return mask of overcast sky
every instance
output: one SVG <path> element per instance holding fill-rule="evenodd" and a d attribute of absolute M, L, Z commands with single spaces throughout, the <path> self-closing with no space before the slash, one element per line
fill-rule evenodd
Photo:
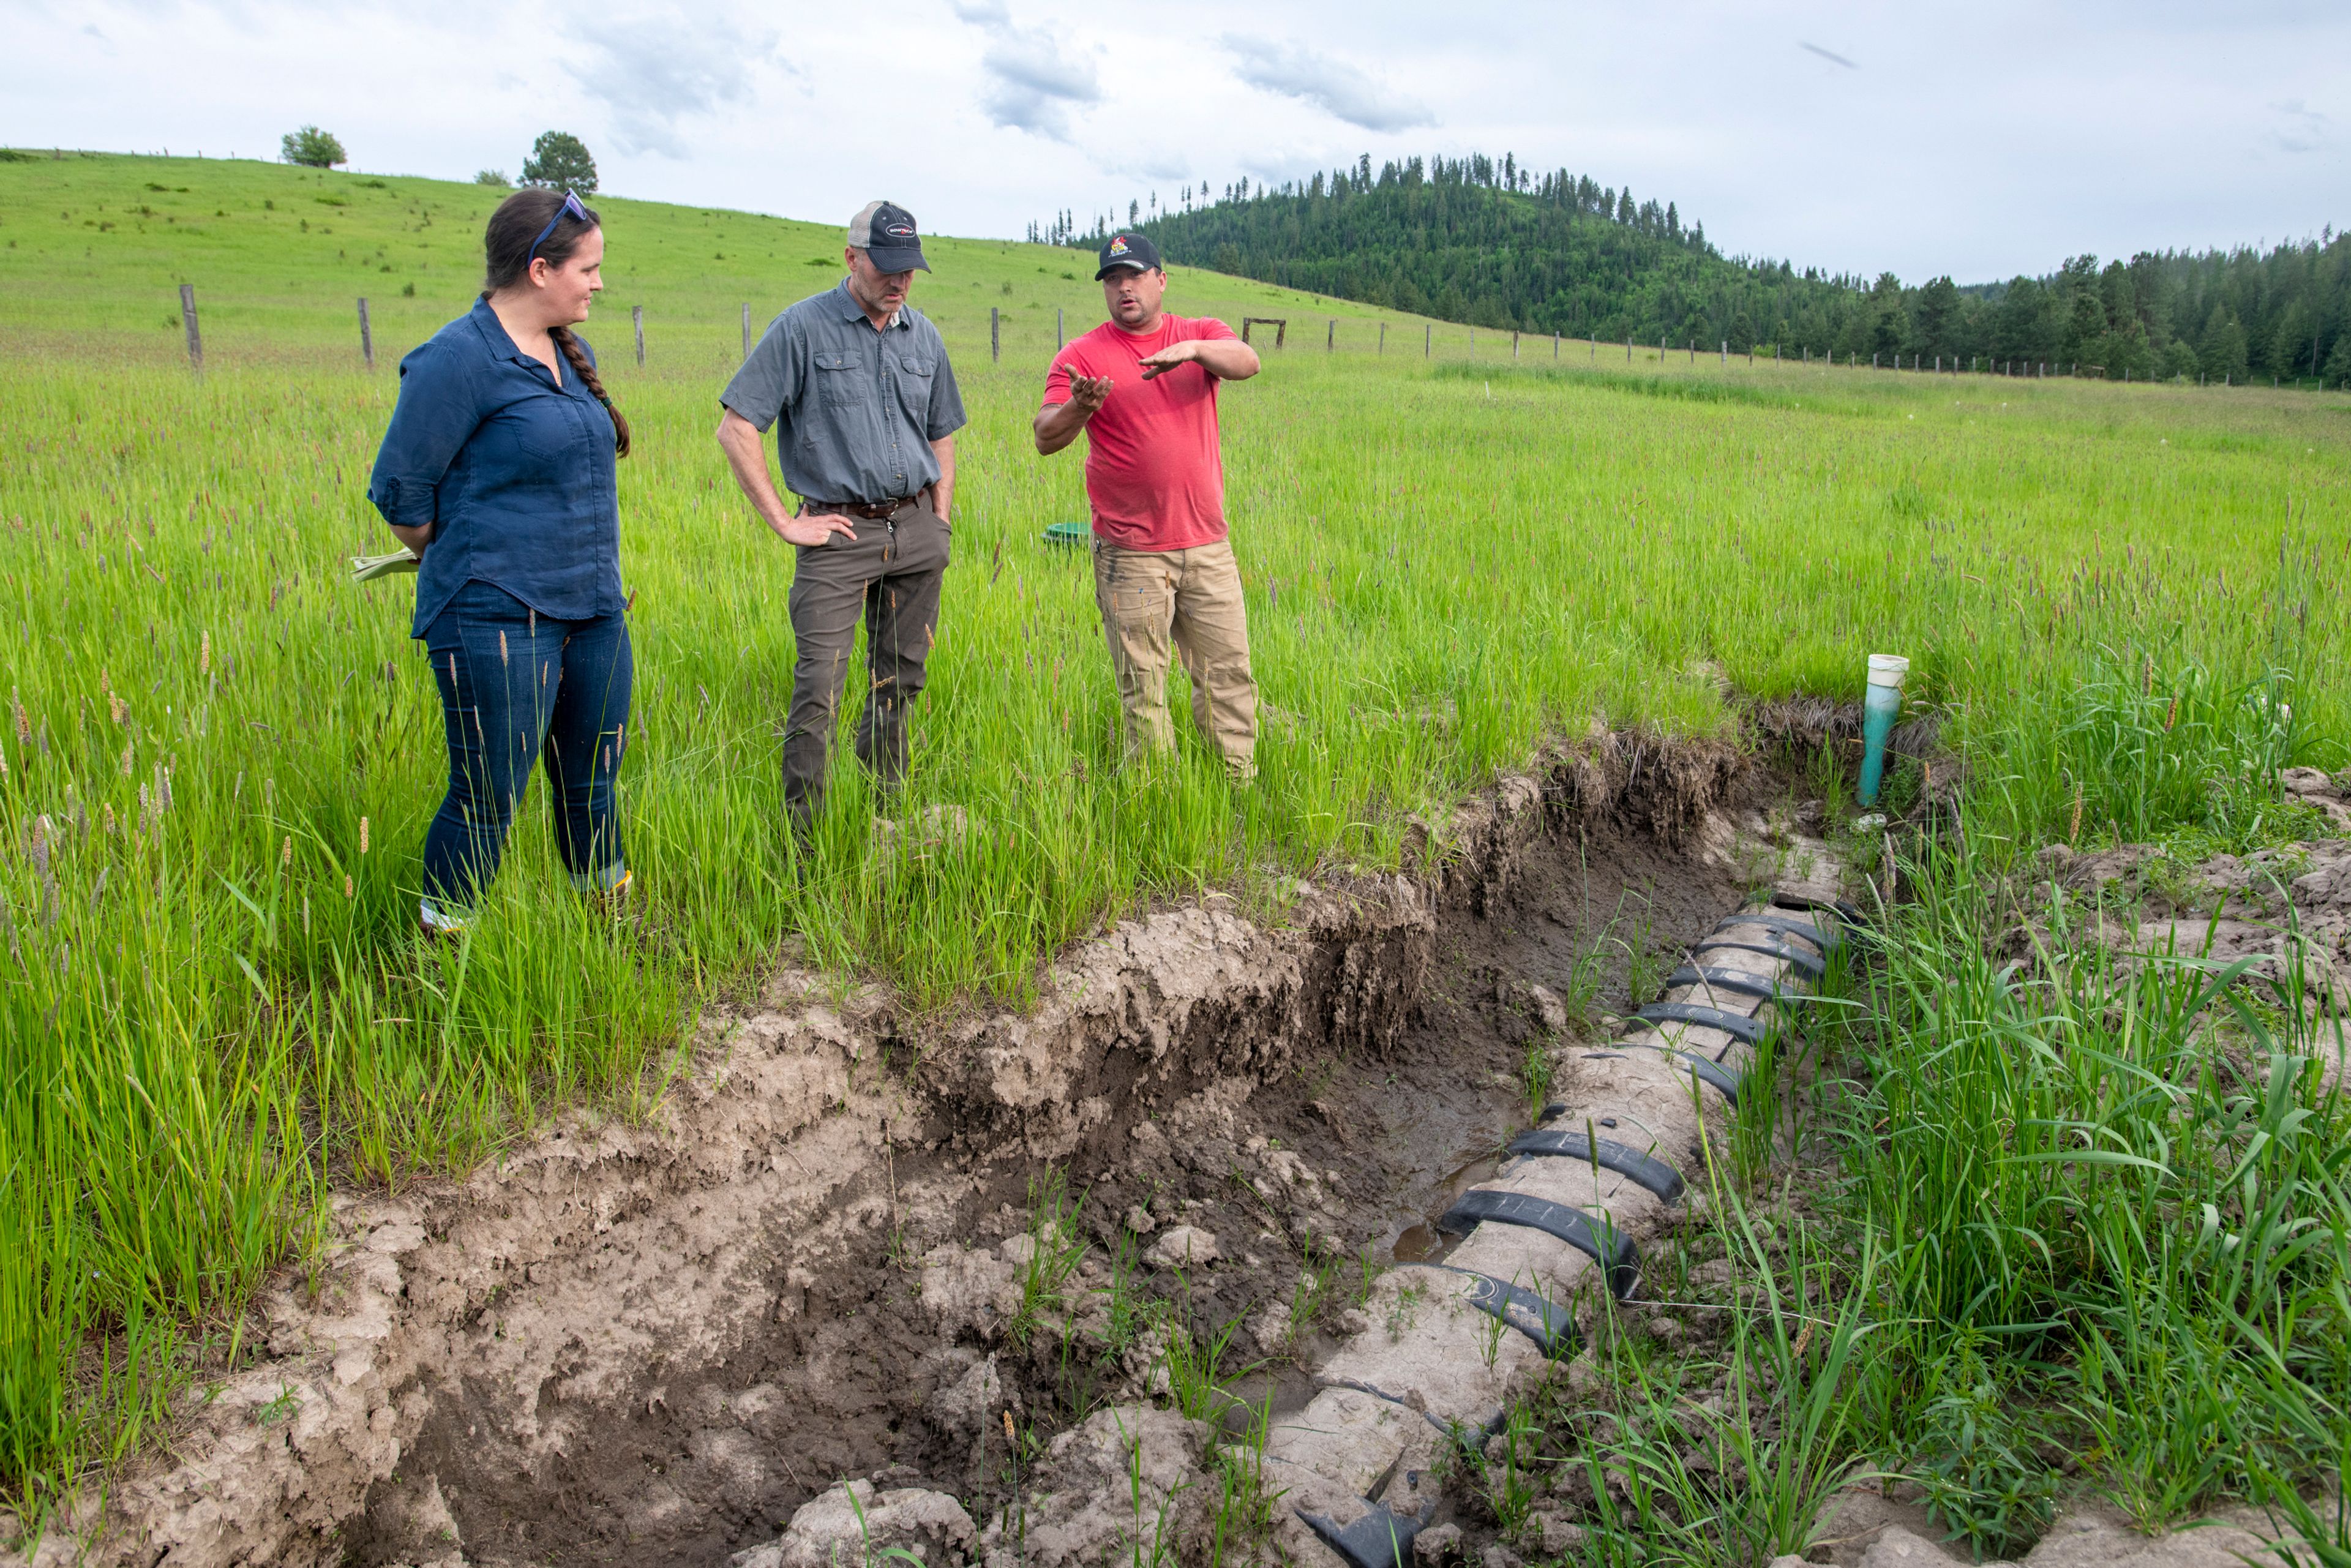
<path fill-rule="evenodd" d="M 719 5 L 713 0 L 0 0 L 0 142 L 268 156 L 284 131 L 312 120 L 340 135 L 357 169 L 463 178 L 487 165 L 513 173 L 537 131 L 559 127 L 590 143 L 608 192 L 839 222 L 871 195 L 896 199 L 935 232 L 1013 236 L 1062 207 L 1090 215 L 1200 182 L 1274 181 L 1371 157 L 1489 151 L 1675 203 L 1726 250 L 1915 281 L 1948 271 L 1965 283 L 2051 269 L 2067 255 L 2296 239 L 2351 217 L 2351 5 L 2232 3 L 1710 4 L 1669 0 L 1612 6 L 1265 1 L 1079 5 L 1063 0 L 904 0 L 901 5 Z"/>

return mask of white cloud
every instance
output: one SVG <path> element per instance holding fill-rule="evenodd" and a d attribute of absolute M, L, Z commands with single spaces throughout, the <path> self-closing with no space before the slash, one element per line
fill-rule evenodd
<path fill-rule="evenodd" d="M 959 0 L 953 7 L 958 18 L 987 32 L 991 42 L 980 63 L 989 80 L 982 101 L 993 124 L 1065 141 L 1071 141 L 1070 106 L 1096 103 L 1102 97 L 1097 73 L 1092 60 L 1065 53 L 1058 40 L 1046 30 L 1016 26 L 1002 0 Z"/>
<path fill-rule="evenodd" d="M 2271 143 L 2282 151 L 2292 153 L 2306 153 L 2325 149 L 2330 139 L 2330 123 L 2327 116 L 2308 108 L 2303 100 L 2294 99 L 2272 104 L 2270 108 L 2276 117 L 2269 134 Z"/>
<path fill-rule="evenodd" d="M 1283 44 L 1248 36 L 1228 34 L 1220 41 L 1238 58 L 1237 74 L 1247 84 L 1309 102 L 1343 121 L 1369 131 L 1386 132 L 1436 124 L 1436 118 L 1426 105 L 1384 87 L 1353 66 L 1294 44 Z"/>
<path fill-rule="evenodd" d="M 578 34 L 588 57 L 573 72 L 581 86 L 610 110 L 613 141 L 623 155 L 647 152 L 679 160 L 689 155 L 689 142 L 678 129 L 680 120 L 748 101 L 754 95 L 753 62 L 765 56 L 772 44 L 672 13 L 602 23 Z"/>

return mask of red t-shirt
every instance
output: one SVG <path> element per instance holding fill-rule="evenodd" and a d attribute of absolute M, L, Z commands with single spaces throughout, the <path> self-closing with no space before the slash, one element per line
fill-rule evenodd
<path fill-rule="evenodd" d="M 1109 321 L 1068 344 L 1051 362 L 1044 401 L 1049 405 L 1070 402 L 1072 375 L 1111 378 L 1113 391 L 1088 423 L 1085 475 L 1095 534 L 1109 542 L 1128 549 L 1162 553 L 1212 543 L 1227 537 L 1217 410 L 1217 379 L 1198 363 L 1187 363 L 1144 382 L 1138 361 L 1180 341 L 1231 340 L 1235 333 L 1216 319 L 1186 319 L 1168 314 L 1153 332 L 1135 335 Z"/>

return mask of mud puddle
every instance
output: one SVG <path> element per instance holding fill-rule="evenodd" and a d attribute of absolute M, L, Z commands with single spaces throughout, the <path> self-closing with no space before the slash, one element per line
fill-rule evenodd
<path fill-rule="evenodd" d="M 1497 1174 L 1505 1160 L 1493 1151 L 1495 1142 L 1512 1130 L 1505 1118 L 1489 1129 L 1491 1135 L 1470 1146 L 1479 1151 L 1446 1169 L 1425 1187 L 1426 1197 L 1405 1210 L 1411 1218 L 1399 1228 L 1384 1251 L 1387 1260 L 1396 1263 L 1425 1263 L 1441 1261 L 1455 1238 L 1438 1228 L 1437 1221 L 1470 1188 Z"/>

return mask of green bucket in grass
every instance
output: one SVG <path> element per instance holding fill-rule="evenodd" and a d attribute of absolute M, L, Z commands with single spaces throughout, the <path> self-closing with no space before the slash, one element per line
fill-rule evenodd
<path fill-rule="evenodd" d="M 1086 523 L 1061 522 L 1050 525 L 1043 530 L 1041 537 L 1050 545 L 1075 548 L 1088 545 L 1092 536 L 1090 528 Z"/>

